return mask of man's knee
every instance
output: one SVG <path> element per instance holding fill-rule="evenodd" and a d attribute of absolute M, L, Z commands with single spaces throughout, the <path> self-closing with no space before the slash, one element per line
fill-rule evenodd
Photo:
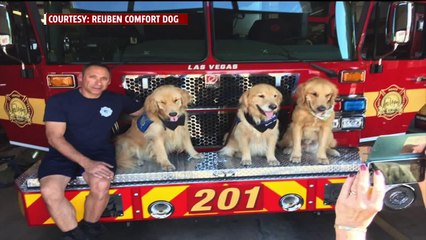
<path fill-rule="evenodd" d="M 103 197 L 107 196 L 110 188 L 110 181 L 105 179 L 97 179 L 90 184 L 90 192 L 99 198 L 103 198 Z"/>
<path fill-rule="evenodd" d="M 40 186 L 40 190 L 42 197 L 45 201 L 57 201 L 62 199 L 65 198 L 64 194 L 65 188 L 65 186 L 59 182 L 52 178 L 53 179 L 43 179 L 41 182 Z"/>

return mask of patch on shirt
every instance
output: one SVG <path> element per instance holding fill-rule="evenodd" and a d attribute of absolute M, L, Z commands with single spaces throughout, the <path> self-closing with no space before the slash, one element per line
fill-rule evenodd
<path fill-rule="evenodd" d="M 101 116 L 106 117 L 107 117 L 111 116 L 112 112 L 113 112 L 111 108 L 105 106 L 101 108 L 100 111 Z"/>

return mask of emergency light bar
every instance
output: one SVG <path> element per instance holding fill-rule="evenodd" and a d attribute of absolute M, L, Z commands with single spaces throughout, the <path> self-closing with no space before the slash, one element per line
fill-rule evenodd
<path fill-rule="evenodd" d="M 333 122 L 333 130 L 359 130 L 364 128 L 365 117 L 363 115 L 366 110 L 366 99 L 361 96 L 349 97 L 341 96 L 335 105 L 334 109 L 336 113 L 336 117 Z"/>
<path fill-rule="evenodd" d="M 366 108 L 366 99 L 364 98 L 360 98 L 362 99 L 344 99 L 342 103 L 342 111 L 347 112 L 357 112 L 364 113 Z"/>

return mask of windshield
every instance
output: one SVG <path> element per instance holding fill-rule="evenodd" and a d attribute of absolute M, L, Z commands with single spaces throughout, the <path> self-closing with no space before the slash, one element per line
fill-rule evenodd
<path fill-rule="evenodd" d="M 98 61 L 114 63 L 167 62 L 198 62 L 206 58 L 207 50 L 205 14 L 202 1 L 180 2 L 175 1 L 149 2 L 144 1 L 136 2 L 100 2 L 56 2 L 50 1 L 45 8 L 46 13 L 82 13 L 86 14 L 101 13 L 133 13 L 158 14 L 188 14 L 188 25 L 144 25 L 140 24 L 128 25 L 47 25 L 48 63 L 76 63 Z"/>
<path fill-rule="evenodd" d="M 280 2 L 276 1 L 266 2 L 239 1 L 235 2 L 213 1 L 214 38 L 214 54 L 217 59 L 225 61 L 315 61 L 350 60 L 354 58 L 355 47 L 353 22 L 339 25 L 339 35 L 336 34 L 335 19 L 334 14 L 329 10 L 335 3 L 314 1 L 296 1 Z M 349 4 L 346 8 L 340 7 L 345 13 L 339 14 L 348 19 L 354 19 Z"/>

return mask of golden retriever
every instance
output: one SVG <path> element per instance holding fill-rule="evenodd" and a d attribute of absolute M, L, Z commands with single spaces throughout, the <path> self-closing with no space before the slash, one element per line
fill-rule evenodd
<path fill-rule="evenodd" d="M 198 153 L 194 148 L 191 141 L 188 126 L 188 116 L 186 111 L 192 97 L 186 91 L 171 85 L 165 85 L 157 88 L 147 97 L 144 103 L 143 113 L 141 116 L 133 118 L 131 126 L 128 130 L 116 139 L 116 144 L 117 166 L 123 168 L 130 168 L 143 164 L 143 160 L 154 160 L 160 164 L 163 170 L 170 171 L 177 169 L 168 159 L 168 153 L 186 151 L 192 158 L 201 158 L 202 154 Z"/>
<path fill-rule="evenodd" d="M 279 146 L 287 147 L 283 152 L 291 154 L 290 161 L 296 163 L 300 163 L 302 154 L 302 143 L 306 144 L 306 152 L 312 152 L 317 151 L 316 155 L 320 164 L 329 164 L 328 154 L 332 156 L 341 156 L 334 148 L 337 144 L 332 132 L 333 122 L 335 115 L 334 110 L 335 100 L 338 94 L 338 90 L 336 86 L 328 80 L 319 77 L 315 77 L 299 85 L 296 90 L 296 95 L 297 99 L 296 106 L 292 114 L 292 121 L 279 143 Z"/>
<path fill-rule="evenodd" d="M 281 165 L 275 156 L 275 150 L 279 135 L 279 121 L 277 116 L 283 96 L 274 86 L 266 84 L 257 84 L 250 89 L 243 93 L 239 100 L 240 105 L 237 114 L 237 121 L 228 136 L 224 136 L 227 138 L 225 146 L 220 150 L 220 154 L 231 156 L 235 154 L 241 155 L 241 165 L 248 166 L 252 164 L 252 156 L 266 156 L 268 164 L 272 166 Z"/>

